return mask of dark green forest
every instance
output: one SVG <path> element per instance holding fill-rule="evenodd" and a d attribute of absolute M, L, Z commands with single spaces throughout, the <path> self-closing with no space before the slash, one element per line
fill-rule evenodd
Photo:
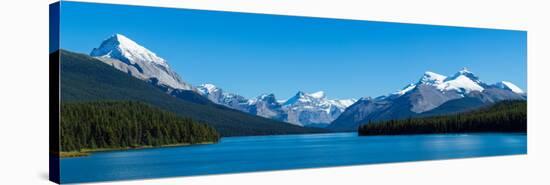
<path fill-rule="evenodd" d="M 61 118 L 60 129 L 61 147 L 60 151 L 66 152 L 73 151 L 80 151 L 83 149 L 104 149 L 133 148 L 147 146 L 156 146 L 186 144 L 192 144 L 210 142 L 217 142 L 220 137 L 215 129 L 205 124 L 199 123 L 189 118 L 183 118 L 169 112 L 141 103 L 133 101 L 97 101 L 93 102 L 63 103 L 61 107 Z"/>
<path fill-rule="evenodd" d="M 485 132 L 526 132 L 527 128 L 527 101 L 503 101 L 492 105 L 468 112 L 451 115 L 416 118 L 410 118 L 406 119 L 371 122 L 361 125 L 358 130 L 358 134 L 363 136 L 370 135 L 389 135 L 412 134 L 447 133 Z"/>
<path fill-rule="evenodd" d="M 120 101 L 138 101 L 176 114 L 179 116 L 192 118 L 193 120 L 205 123 L 215 128 L 223 137 L 228 136 L 239 136 L 262 135 L 315 133 L 320 133 L 327 131 L 319 128 L 307 128 L 252 115 L 215 104 L 207 100 L 201 101 L 205 98 L 192 91 L 181 92 L 177 98 L 168 94 L 157 87 L 151 84 L 133 77 L 114 68 L 92 57 L 86 55 L 60 50 L 61 72 L 61 98 L 62 102 L 81 102 L 113 100 Z"/>

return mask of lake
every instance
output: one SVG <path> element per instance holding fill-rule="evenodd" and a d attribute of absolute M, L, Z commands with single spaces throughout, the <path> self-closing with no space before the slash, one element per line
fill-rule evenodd
<path fill-rule="evenodd" d="M 94 153 L 88 157 L 68 158 L 61 159 L 61 182 L 65 183 L 169 177 L 259 171 L 351 165 L 428 160 L 523 154 L 527 154 L 527 134 L 501 133 L 473 134 L 442 134 L 420 135 L 382 136 L 359 136 L 355 133 L 330 133 L 323 134 L 235 137 L 222 138 L 220 142 L 216 144 L 119 151 L 103 152 Z"/>

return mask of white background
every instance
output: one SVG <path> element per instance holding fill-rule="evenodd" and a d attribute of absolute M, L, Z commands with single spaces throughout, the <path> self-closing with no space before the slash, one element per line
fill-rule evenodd
<path fill-rule="evenodd" d="M 548 93 L 550 40 L 549 17 L 550 6 L 543 1 L 523 0 L 508 1 L 504 0 L 390 0 L 378 1 L 356 0 L 159 0 L 98 0 L 94 2 L 111 2 L 146 5 L 277 14 L 399 22 L 510 29 L 528 30 L 528 92 L 529 96 L 528 111 L 528 155 L 501 157 L 387 164 L 345 167 L 222 175 L 159 179 L 136 181 L 121 181 L 116 184 L 237 184 L 241 185 L 274 184 L 280 185 L 291 184 L 430 184 L 550 184 L 549 150 L 550 144 L 548 114 L 550 114 Z M 54 1 L 37 0 L 33 1 L 12 0 L 2 2 L 0 13 L 0 81 L 0 184 L 54 184 L 47 181 L 48 167 L 48 4 Z"/>

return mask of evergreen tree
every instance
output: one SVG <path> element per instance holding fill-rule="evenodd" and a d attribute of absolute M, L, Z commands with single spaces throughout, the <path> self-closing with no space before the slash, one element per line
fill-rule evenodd
<path fill-rule="evenodd" d="M 60 137 L 61 151 L 79 151 L 83 149 L 120 148 L 147 146 L 157 146 L 186 143 L 193 144 L 203 142 L 217 142 L 220 137 L 217 131 L 208 125 L 200 123 L 188 118 L 183 118 L 171 113 L 142 103 L 131 101 L 96 101 L 94 102 L 63 103 L 61 109 Z"/>

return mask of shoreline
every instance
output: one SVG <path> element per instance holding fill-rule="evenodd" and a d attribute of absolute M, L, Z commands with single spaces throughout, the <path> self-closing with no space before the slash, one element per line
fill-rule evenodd
<path fill-rule="evenodd" d="M 101 152 L 121 151 L 126 150 L 136 150 L 145 149 L 164 148 L 175 147 L 188 146 L 199 145 L 214 144 L 218 142 L 200 142 L 198 143 L 193 143 L 195 144 L 188 143 L 184 143 L 172 144 L 157 146 L 147 145 L 143 146 L 131 147 L 109 148 L 105 148 L 89 149 L 86 148 L 79 151 L 72 151 L 64 152 L 60 151 L 59 154 L 59 158 L 69 158 L 84 157 L 92 155 L 92 153 Z"/>
<path fill-rule="evenodd" d="M 429 135 L 448 134 L 455 134 L 459 135 L 464 134 L 525 134 L 526 136 L 527 132 L 525 131 L 479 131 L 475 132 L 441 132 L 421 133 L 417 133 L 397 134 L 372 134 L 362 135 L 357 132 L 357 136 L 361 137 L 378 136 L 394 136 L 421 135 Z"/>
<path fill-rule="evenodd" d="M 157 146 L 148 145 L 144 146 L 132 147 L 110 148 L 85 149 L 79 151 L 59 152 L 59 158 L 69 158 L 84 157 L 92 155 L 93 153 L 100 152 L 122 151 L 127 150 L 153 149 L 158 148 L 165 148 L 174 147 L 191 146 L 198 145 L 215 144 L 219 142 L 201 142 L 199 143 L 193 143 L 195 144 L 186 143 L 172 144 Z M 357 133 L 357 136 L 361 137 L 378 136 L 393 136 L 416 135 L 427 135 L 448 134 L 480 134 L 503 133 L 527 134 L 527 132 L 514 132 L 510 131 L 506 132 L 493 131 L 483 132 L 458 132 L 436 133 L 425 133 L 403 134 L 391 134 L 369 135 L 361 135 L 357 131 L 353 132 L 340 132 L 318 133 L 310 133 L 314 135 L 321 134 L 326 134 L 349 133 Z M 299 135 L 303 134 L 277 134 L 275 135 L 256 135 L 259 136 L 280 136 Z M 252 136 L 230 136 L 233 137 L 254 137 Z"/>

